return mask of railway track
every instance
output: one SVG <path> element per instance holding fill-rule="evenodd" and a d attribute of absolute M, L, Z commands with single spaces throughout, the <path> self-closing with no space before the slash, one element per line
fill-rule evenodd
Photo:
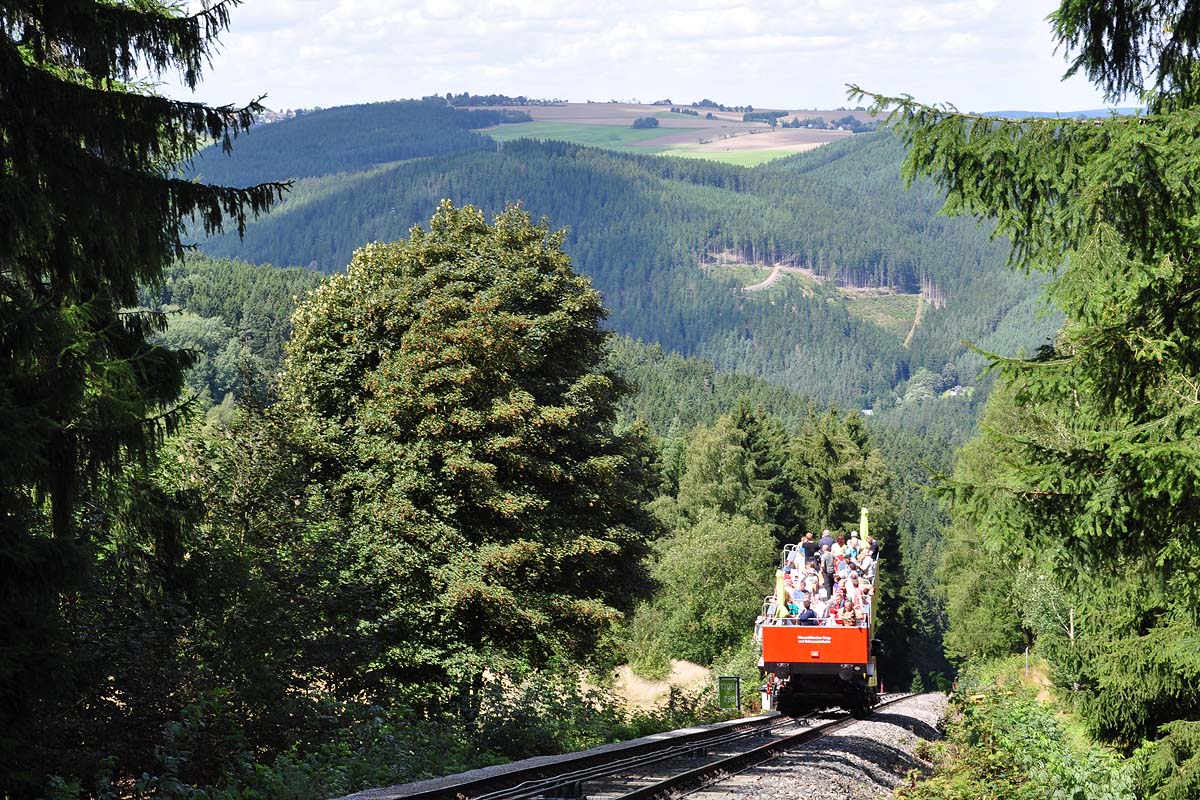
<path fill-rule="evenodd" d="M 688 791 L 711 783 L 714 777 L 731 774 L 763 762 L 781 753 L 855 722 L 854 716 L 839 714 L 817 714 L 794 719 L 774 714 L 744 720 L 741 724 L 718 730 L 706 730 L 556 764 L 541 765 L 499 776 L 446 784 L 426 791 L 412 792 L 377 790 L 355 794 L 344 800 L 540 800 L 641 800 Z M 913 695 L 885 695 L 878 709 Z"/>

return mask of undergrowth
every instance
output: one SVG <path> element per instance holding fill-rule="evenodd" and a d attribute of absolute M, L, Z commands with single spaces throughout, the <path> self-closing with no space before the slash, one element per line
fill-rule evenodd
<path fill-rule="evenodd" d="M 630 712 L 610 690 L 581 688 L 573 676 L 534 674 L 516 684 L 494 682 L 473 726 L 453 716 L 429 718 L 406 709 L 348 705 L 328 699 L 320 701 L 319 715 L 327 723 L 284 752 L 269 756 L 252 752 L 230 724 L 234 711 L 215 697 L 188 707 L 178 721 L 166 726 L 157 749 L 157 762 L 134 783 L 115 785 L 106 761 L 94 776 L 53 777 L 46 787 L 46 800 L 78 800 L 81 796 L 107 800 L 303 800 L 339 796 L 369 788 L 405 783 L 534 756 L 564 753 L 729 717 L 716 707 L 713 689 L 689 692 L 672 689 L 666 703 L 652 710 Z M 200 757 L 221 759 L 223 779 L 214 785 L 194 786 L 185 779 L 190 761 Z"/>
<path fill-rule="evenodd" d="M 946 740 L 923 747 L 920 755 L 933 761 L 933 772 L 926 780 L 914 780 L 897 791 L 897 797 L 913 800 L 1059 800 L 1133 800 L 1133 774 L 1127 763 L 1098 745 L 1065 734 L 1062 711 L 1052 699 L 1038 699 L 1037 689 L 1015 678 L 1016 662 L 1007 661 L 969 667 L 960 674 L 957 689 L 953 694 L 945 726 Z"/>

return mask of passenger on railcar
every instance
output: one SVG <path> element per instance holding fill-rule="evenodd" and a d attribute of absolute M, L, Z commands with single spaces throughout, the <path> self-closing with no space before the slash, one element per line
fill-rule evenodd
<path fill-rule="evenodd" d="M 787 613 L 787 617 L 785 617 L 785 625 L 792 625 L 797 624 L 796 619 L 800 612 L 800 605 L 792 600 L 790 598 L 786 605 Z"/>
<path fill-rule="evenodd" d="M 806 599 L 802 604 L 802 608 L 798 616 L 801 625 L 809 626 L 817 624 L 817 614 L 811 607 L 811 601 Z"/>
<path fill-rule="evenodd" d="M 834 543 L 830 548 L 835 557 L 844 557 L 845 553 L 845 536 L 839 535 Z"/>
<path fill-rule="evenodd" d="M 768 624 L 774 624 L 778 616 L 778 605 L 777 598 L 773 595 L 766 600 L 765 617 L 765 622 Z"/>
<path fill-rule="evenodd" d="M 817 557 L 820 551 L 820 547 L 819 543 L 815 541 L 811 532 L 807 532 L 800 544 L 801 549 L 804 554 L 805 562 L 806 566 L 810 565 Z"/>
<path fill-rule="evenodd" d="M 802 552 L 796 547 L 788 553 L 787 560 L 785 566 L 793 568 L 801 568 L 803 564 Z"/>
<path fill-rule="evenodd" d="M 832 596 L 833 588 L 833 582 L 836 570 L 836 562 L 830 549 L 829 545 L 822 545 L 820 563 L 820 570 L 826 591 Z"/>
<path fill-rule="evenodd" d="M 816 600 L 811 602 L 811 606 L 817 617 L 818 624 L 828 617 L 829 610 L 828 595 L 824 588 L 821 588 L 816 596 Z"/>
<path fill-rule="evenodd" d="M 815 595 L 819 587 L 820 581 L 814 568 L 809 567 L 804 578 L 804 587 L 811 595 Z"/>
<path fill-rule="evenodd" d="M 837 577 L 843 581 L 849 577 L 851 570 L 850 562 L 842 558 L 837 565 Z"/>

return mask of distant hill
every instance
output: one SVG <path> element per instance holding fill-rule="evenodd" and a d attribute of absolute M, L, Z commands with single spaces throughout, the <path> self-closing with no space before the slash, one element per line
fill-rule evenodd
<path fill-rule="evenodd" d="M 212 184 L 243 185 L 266 181 L 309 177 L 367 169 L 380 164 L 494 147 L 493 141 L 470 130 L 498 124 L 504 119 L 501 112 L 459 110 L 449 107 L 443 99 L 386 102 L 298 112 L 293 118 L 257 127 L 239 137 L 232 155 L 225 155 L 215 148 L 206 149 L 196 160 L 190 173 Z"/>
<path fill-rule="evenodd" d="M 259 141 L 253 153 L 226 160 L 222 181 L 234 183 L 307 174 L 274 213 L 250 225 L 243 240 L 228 234 L 203 243 L 209 253 L 261 262 L 304 265 L 329 273 L 343 269 L 354 249 L 370 241 L 398 239 L 429 217 L 440 198 L 477 205 L 492 213 L 513 202 L 570 230 L 566 244 L 575 264 L 604 294 L 613 330 L 678 353 L 708 358 L 720 370 L 756 375 L 824 402 L 860 409 L 893 402 L 898 388 L 921 368 L 943 376 L 942 382 L 971 384 L 983 360 L 965 350 L 960 340 L 985 341 L 1000 353 L 1032 348 L 1054 332 L 1054 320 L 1038 320 L 1033 309 L 1038 286 L 1004 267 L 1006 247 L 972 221 L 939 218 L 940 197 L 923 183 L 905 192 L 898 177 L 901 145 L 888 134 L 861 135 L 753 169 L 689 159 L 639 156 L 551 141 L 480 142 L 452 116 L 412 104 L 381 104 L 321 112 L 254 131 L 244 142 Z M 787 273 L 767 290 L 746 294 L 741 287 L 763 280 L 775 263 L 800 266 L 811 276 Z M 833 287 L 875 287 L 883 295 L 858 301 Z M 905 318 L 920 306 L 921 319 L 904 347 Z M 463 148 L 453 152 L 428 152 L 439 141 Z M 888 306 L 888 292 L 909 293 L 906 301 Z M 426 154 L 396 164 L 397 153 Z"/>
<path fill-rule="evenodd" d="M 1015 119 L 1034 118 L 1100 118 L 1107 117 L 1113 114 L 1124 115 L 1133 115 L 1145 109 L 1137 107 L 1119 107 L 1108 109 L 1095 109 L 1061 112 L 1049 112 L 1014 110 L 991 111 L 983 112 L 983 115 Z"/>

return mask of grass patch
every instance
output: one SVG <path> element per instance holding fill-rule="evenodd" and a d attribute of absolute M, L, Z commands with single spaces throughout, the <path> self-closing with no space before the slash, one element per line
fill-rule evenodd
<path fill-rule="evenodd" d="M 736 262 L 727 263 L 712 263 L 704 265 L 704 270 L 712 277 L 718 280 L 727 280 L 736 282 L 738 286 L 745 287 L 759 283 L 767 278 L 771 273 L 770 269 L 749 264 Z"/>
<path fill-rule="evenodd" d="M 660 137 L 688 133 L 698 129 L 679 128 L 635 129 L 625 125 L 564 123 L 542 121 L 505 125 L 480 131 L 498 141 L 510 141 L 523 138 L 566 141 L 595 147 L 648 154 L 656 154 L 665 150 L 666 146 L 659 147 L 652 144 L 634 144 Z"/>
<path fill-rule="evenodd" d="M 755 265 L 738 261 L 708 262 L 701 265 L 705 273 L 714 279 L 731 281 L 743 288 L 761 283 L 771 275 L 773 266 Z M 768 288 L 752 293 L 747 293 L 747 297 L 770 298 L 782 289 L 800 287 L 807 296 L 820 296 L 840 301 L 844 300 L 830 284 L 825 284 L 807 275 L 784 270 L 779 276 L 778 280 Z"/>
<path fill-rule="evenodd" d="M 761 150 L 701 151 L 675 145 L 675 149 L 667 150 L 662 154 L 673 156 L 709 160 L 738 166 L 753 167 L 777 159 L 795 155 L 797 151 L 791 150 Z M 670 129 L 677 131 L 681 129 Z"/>
<path fill-rule="evenodd" d="M 901 294 L 881 295 L 852 293 L 843 293 L 848 311 L 852 315 L 876 325 L 903 340 L 910 329 L 917 310 L 918 294 Z"/>

